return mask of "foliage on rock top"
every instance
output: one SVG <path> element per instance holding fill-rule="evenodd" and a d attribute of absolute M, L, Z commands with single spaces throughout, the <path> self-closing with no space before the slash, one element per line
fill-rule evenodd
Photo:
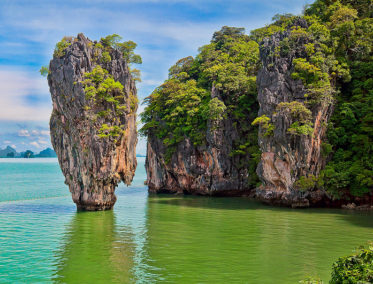
<path fill-rule="evenodd" d="M 194 58 L 190 56 L 179 60 L 176 64 L 169 69 L 169 78 L 146 99 L 147 106 L 141 116 L 144 125 L 140 132 L 144 135 L 155 135 L 160 138 L 167 147 L 167 156 L 170 157 L 176 148 L 178 143 L 188 138 L 196 145 L 202 145 L 206 143 L 206 131 L 214 131 L 220 127 L 219 121 L 229 119 L 240 135 L 234 142 L 232 154 L 247 157 L 239 160 L 243 163 L 238 167 L 246 168 L 250 166 L 250 173 L 253 177 L 253 185 L 257 182 L 255 171 L 259 150 L 257 144 L 257 127 L 251 125 L 258 110 L 258 104 L 256 98 L 256 75 L 259 65 L 259 51 L 258 44 L 245 35 L 243 28 L 224 27 L 219 31 L 214 33 L 211 43 L 200 48 L 198 55 Z M 242 125 L 242 121 L 249 122 Z"/>
<path fill-rule="evenodd" d="M 53 56 L 59 58 L 64 56 L 65 54 L 65 49 L 69 46 L 71 45 L 72 38 L 68 37 L 64 37 L 61 41 L 57 43 L 55 47 Z"/>
<path fill-rule="evenodd" d="M 129 65 L 130 71 L 135 81 L 141 81 L 141 77 L 140 70 L 131 67 L 132 64 L 142 64 L 142 59 L 140 55 L 134 53 L 135 48 L 136 50 L 137 44 L 130 40 L 121 43 L 122 37 L 116 34 L 112 34 L 100 39 L 100 43 L 96 44 L 96 48 L 100 48 L 106 51 L 111 48 L 119 50 L 122 54 L 124 58 Z M 105 56 L 106 60 L 108 60 L 107 54 Z"/>

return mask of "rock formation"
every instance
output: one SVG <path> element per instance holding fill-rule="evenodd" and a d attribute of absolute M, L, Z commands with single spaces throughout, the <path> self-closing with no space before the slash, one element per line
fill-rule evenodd
<path fill-rule="evenodd" d="M 196 58 L 183 58 L 171 67 L 169 77 L 149 98 L 149 105 L 145 110 L 145 133 L 148 137 L 147 167 L 149 191 L 223 195 L 249 195 L 266 203 L 294 207 L 327 206 L 370 208 L 373 203 L 372 120 L 371 63 L 372 55 L 370 31 L 372 27 L 369 3 L 345 1 L 326 1 L 320 0 L 309 6 L 302 16 L 276 15 L 272 24 L 253 31 L 247 39 L 240 28 L 225 27 L 214 33 L 211 44 L 201 47 Z M 204 111 L 208 109 L 209 99 L 227 108 L 220 114 L 221 119 L 217 125 Z M 247 128 L 251 125 L 259 125 L 258 141 L 260 152 L 251 141 L 256 128 Z M 258 163 L 256 172 L 262 184 L 256 182 L 252 169 Z M 247 112 L 257 113 L 257 102 L 259 106 L 258 116 L 252 117 Z M 254 45 L 259 43 L 260 55 L 255 52 Z M 202 143 L 198 144 L 200 137 L 204 139 Z M 206 93 L 211 94 L 211 98 L 206 98 Z"/>
<path fill-rule="evenodd" d="M 57 154 L 60 166 L 65 177 L 65 182 L 69 187 L 73 200 L 80 210 L 106 210 L 112 208 L 116 200 L 114 192 L 116 186 L 122 180 L 128 185 L 132 181 L 137 163 L 135 155 L 135 150 L 137 142 L 136 119 L 137 100 L 135 83 L 130 73 L 128 65 L 120 51 L 109 46 L 104 46 L 100 43 L 93 42 L 80 33 L 76 38 L 65 38 L 58 44 L 53 58 L 50 63 L 48 79 L 53 105 L 53 109 L 50 121 L 52 144 Z"/>
<path fill-rule="evenodd" d="M 312 130 L 310 134 L 291 133 L 289 129 L 298 118 L 293 117 L 291 108 L 299 107 L 306 111 L 304 107 L 307 103 L 307 93 L 309 92 L 301 80 L 292 78 L 294 70 L 294 59 L 307 56 L 304 46 L 310 41 L 307 37 L 299 37 L 296 43 L 287 53 L 277 52 L 282 43 L 291 36 L 291 32 L 297 28 L 307 28 L 307 21 L 299 19 L 285 31 L 274 34 L 270 37 L 265 39 L 260 48 L 260 55 L 262 66 L 257 76 L 258 94 L 258 100 L 260 105 L 259 116 L 264 115 L 270 119 L 274 128 L 272 134 L 266 136 L 264 126 L 260 129 L 259 143 L 262 153 L 257 172 L 262 182 L 256 193 L 257 198 L 267 203 L 284 205 L 296 207 L 306 207 L 318 204 L 325 194 L 320 191 L 312 191 L 312 186 L 308 189 L 298 190 L 296 182 L 303 178 L 311 181 L 317 177 L 325 162 L 325 158 L 321 154 L 321 144 L 325 136 L 327 123 L 332 111 L 331 104 L 323 100 L 313 104 L 310 108 L 310 116 L 309 120 Z"/>
<path fill-rule="evenodd" d="M 169 162 L 165 162 L 166 147 L 158 137 L 152 134 L 148 135 L 146 164 L 147 178 L 147 183 L 150 192 L 163 193 L 193 194 L 217 196 L 241 196 L 249 193 L 252 187 L 249 185 L 250 177 L 246 168 L 240 167 L 240 159 L 236 156 L 229 155 L 233 149 L 234 141 L 239 139 L 239 134 L 236 129 L 232 127 L 233 119 L 229 117 L 217 123 L 209 120 L 206 135 L 206 143 L 202 146 L 195 146 L 188 138 L 178 144 L 176 149 Z M 211 93 L 212 98 L 217 97 L 221 97 L 214 87 Z M 249 161 L 249 156 L 245 158 Z"/>
<path fill-rule="evenodd" d="M 198 56 L 180 59 L 169 70 L 169 78 L 147 98 L 148 105 L 142 116 L 144 124 L 141 132 L 148 137 L 146 166 L 147 174 L 147 183 L 150 192 L 163 192 L 221 196 L 240 196 L 249 194 L 258 181 L 255 171 L 256 164 L 253 160 L 259 149 L 257 145 L 257 127 L 250 125 L 256 116 L 259 107 L 256 99 L 256 87 L 255 78 L 259 61 L 259 48 L 257 43 L 244 34 L 244 29 L 224 26 L 220 31 L 215 32 L 210 43 L 200 48 Z"/>

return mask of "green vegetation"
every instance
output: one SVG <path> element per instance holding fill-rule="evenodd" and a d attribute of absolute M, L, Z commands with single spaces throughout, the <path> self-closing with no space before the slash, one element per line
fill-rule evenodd
<path fill-rule="evenodd" d="M 290 125 L 287 131 L 293 135 L 310 135 L 313 133 L 312 120 L 312 114 L 310 110 L 303 105 L 305 104 L 295 101 L 289 103 L 285 102 L 278 104 L 277 111 L 282 112 L 286 112 L 284 113 L 290 114 L 291 118 L 296 121 Z"/>
<path fill-rule="evenodd" d="M 187 57 L 180 60 L 170 68 L 169 79 L 152 93 L 147 100 L 148 105 L 142 117 L 144 124 L 142 133 L 146 135 L 153 133 L 163 140 L 172 153 L 176 145 L 187 137 L 196 145 L 204 144 L 207 127 L 214 117 L 233 119 L 233 125 L 242 136 L 235 142 L 231 155 L 249 155 L 255 160 L 259 153 L 256 147 L 256 136 L 254 126 L 261 126 L 261 135 L 268 136 L 273 135 L 274 125 L 271 118 L 266 116 L 253 117 L 257 110 L 255 77 L 258 69 L 258 45 L 263 39 L 276 33 L 282 33 L 283 37 L 276 48 L 268 55 L 274 58 L 289 56 L 293 59 L 291 73 L 292 78 L 302 82 L 306 90 L 304 97 L 296 101 L 279 104 L 276 111 L 288 113 L 293 121 L 286 132 L 294 136 L 311 136 L 314 130 L 312 112 L 321 107 L 335 109 L 330 122 L 320 121 L 321 125 L 327 127 L 327 140 L 322 141 L 322 155 L 327 161 L 327 165 L 317 178 L 317 182 L 311 177 L 303 177 L 296 183 L 299 189 L 323 187 L 336 197 L 352 195 L 361 196 L 372 191 L 373 185 L 373 56 L 373 23 L 370 1 L 360 0 L 316 0 L 314 4 L 307 7 L 303 16 L 296 16 L 289 14 L 274 16 L 272 24 L 251 32 L 250 36 L 246 36 L 241 28 L 225 27 L 215 33 L 210 44 L 202 47 L 196 58 Z M 212 99 L 210 93 L 213 88 L 219 94 L 213 106 L 220 110 L 215 114 L 208 111 L 208 105 Z"/>
<path fill-rule="evenodd" d="M 142 64 L 142 59 L 140 55 L 134 53 L 135 48 L 136 50 L 137 45 L 134 41 L 129 41 L 121 42 L 122 39 L 123 38 L 116 34 L 112 34 L 100 39 L 102 40 L 94 46 L 97 49 L 105 50 L 102 54 L 104 62 L 109 62 L 111 59 L 108 50 L 111 48 L 116 49 L 122 52 L 124 58 L 129 65 L 130 71 L 135 81 L 141 81 L 141 77 L 140 70 L 133 68 L 131 68 L 131 64 Z"/>
<path fill-rule="evenodd" d="M 134 49 L 138 46 L 137 45 L 135 42 L 131 41 L 125 41 L 127 42 L 119 43 L 118 46 L 119 50 L 122 51 L 124 57 L 129 63 L 142 64 L 142 60 L 140 56 L 139 55 L 134 53 Z"/>
<path fill-rule="evenodd" d="M 307 278 L 301 281 L 298 282 L 301 284 L 323 284 L 324 282 L 319 278 L 311 277 L 307 277 Z"/>
<path fill-rule="evenodd" d="M 366 247 L 360 247 L 354 254 L 347 256 L 339 258 L 332 266 L 332 271 L 331 280 L 328 282 L 331 284 L 344 284 L 367 283 L 373 283 L 373 243 L 369 243 Z M 308 278 L 299 282 L 303 284 L 321 284 L 325 282 L 318 278 L 308 277 Z"/>
<path fill-rule="evenodd" d="M 118 44 L 119 46 L 121 39 L 122 41 L 122 37 L 116 34 L 112 34 L 105 37 L 100 40 L 102 44 L 102 46 L 106 47 L 110 47 L 113 48 L 118 49 Z"/>
<path fill-rule="evenodd" d="M 207 105 L 206 110 L 206 111 L 204 114 L 205 117 L 213 122 L 216 122 L 222 120 L 225 116 L 225 112 L 227 108 L 223 102 L 217 98 L 216 97 L 212 99 L 211 99 Z"/>
<path fill-rule="evenodd" d="M 49 67 L 47 66 L 42 66 L 40 70 L 39 71 L 42 76 L 45 77 L 49 74 Z"/>
<path fill-rule="evenodd" d="M 53 56 L 56 57 L 63 57 L 65 54 L 65 49 L 69 46 L 71 45 L 71 40 L 73 39 L 66 37 L 64 37 L 61 41 L 57 43 L 55 47 Z"/>
<path fill-rule="evenodd" d="M 366 248 L 362 247 L 353 254 L 354 255 L 339 258 L 333 265 L 332 278 L 330 282 L 331 284 L 344 283 L 348 284 L 351 283 L 373 283 L 373 245 L 371 242 Z"/>
<path fill-rule="evenodd" d="M 101 138 L 114 137 L 118 137 L 122 134 L 124 134 L 125 130 L 123 130 L 120 126 L 114 125 L 115 126 L 110 126 L 107 124 L 102 124 L 102 126 L 100 127 L 98 136 Z"/>
<path fill-rule="evenodd" d="M 300 17 L 289 14 L 283 15 L 277 15 L 273 18 L 274 22 L 270 25 L 251 32 L 251 38 L 259 42 L 266 37 L 281 31 L 285 35 L 271 56 L 285 56 L 298 49 L 293 62 L 292 79 L 301 80 L 306 88 L 303 105 L 287 105 L 286 108 L 292 115 L 293 122 L 287 132 L 292 135 L 311 135 L 313 131 L 312 118 L 309 114 L 317 105 L 327 107 L 332 105 L 334 112 L 328 125 L 327 140 L 322 143 L 322 155 L 329 161 L 319 177 L 318 186 L 322 186 L 336 197 L 352 195 L 361 196 L 372 191 L 373 185 L 373 68 L 372 58 L 373 36 L 373 21 L 371 11 L 371 1 L 359 0 L 355 1 L 347 0 L 318 0 L 306 8 L 304 16 Z M 307 26 L 303 28 L 293 24 L 301 21 L 306 22 Z M 300 113 L 292 111 L 289 107 L 299 107 Z M 262 119 L 255 122 L 265 124 Z M 282 104 L 278 108 L 286 107 Z M 289 26 L 291 31 L 287 33 Z"/>
<path fill-rule="evenodd" d="M 214 33 L 211 43 L 200 48 L 199 53 L 195 58 L 189 56 L 180 60 L 169 69 L 169 78 L 146 99 L 147 107 L 142 115 L 143 127 L 140 132 L 144 135 L 155 135 L 162 140 L 167 147 L 166 160 L 171 156 L 179 142 L 189 138 L 194 145 L 204 145 L 206 141 L 206 132 L 210 126 L 212 131 L 218 129 L 220 120 L 228 118 L 233 122 L 232 126 L 242 135 L 234 141 L 233 149 L 231 155 L 240 155 L 247 158 L 238 159 L 243 163 L 237 166 L 243 168 L 249 168 L 250 174 L 253 178 L 252 183 L 256 184 L 257 180 L 255 173 L 256 164 L 259 151 L 257 144 L 257 127 L 251 125 L 258 110 L 258 104 L 256 98 L 256 75 L 259 65 L 259 45 L 244 34 L 244 28 L 224 27 L 219 31 Z"/>
<path fill-rule="evenodd" d="M 312 190 L 316 185 L 318 181 L 318 180 L 314 175 L 311 175 L 307 176 L 301 176 L 299 180 L 297 180 L 294 184 L 295 188 L 296 188 L 301 191 L 305 191 Z"/>
<path fill-rule="evenodd" d="M 329 34 L 328 48 L 338 64 L 334 64 L 335 68 L 329 71 L 333 79 L 333 83 L 338 91 L 336 98 L 335 110 L 328 126 L 327 136 L 328 141 L 323 142 L 329 147 L 324 154 L 330 159 L 321 175 L 325 188 L 338 197 L 346 193 L 358 196 L 371 192 L 373 187 L 373 82 L 373 65 L 372 61 L 373 33 L 373 21 L 371 13 L 371 1 L 353 1 L 347 0 L 335 1 L 318 0 L 306 10 L 306 16 L 318 19 L 313 25 L 315 31 L 324 30 Z M 327 58 L 326 63 L 331 60 Z"/>
<path fill-rule="evenodd" d="M 22 157 L 25 158 L 34 158 L 34 153 L 30 150 L 28 150 L 22 154 Z"/>
<path fill-rule="evenodd" d="M 119 126 L 115 125 L 117 118 L 123 115 L 126 109 L 125 99 L 124 95 L 123 86 L 120 82 L 115 81 L 113 77 L 108 72 L 99 65 L 97 65 L 91 72 L 84 74 L 84 79 L 82 82 L 84 88 L 86 99 L 90 104 L 85 110 L 89 111 L 93 108 L 97 110 L 97 116 L 110 121 L 112 125 L 102 124 L 99 130 L 99 137 L 103 138 L 112 137 L 118 137 L 124 130 L 124 125 Z M 98 110 L 103 107 L 105 108 L 102 110 Z"/>
<path fill-rule="evenodd" d="M 98 136 L 102 138 L 114 137 L 114 139 L 124 132 L 124 125 L 121 124 L 120 117 L 127 111 L 134 113 L 137 107 L 138 101 L 137 96 L 131 93 L 128 96 L 130 109 L 128 111 L 125 99 L 124 86 L 119 82 L 114 80 L 113 76 L 99 64 L 106 64 L 112 61 L 111 55 L 114 48 L 123 53 L 123 56 L 129 65 L 133 63 L 140 64 L 142 63 L 141 57 L 133 52 L 137 45 L 133 41 L 121 42 L 122 38 L 118 34 L 113 34 L 102 38 L 100 42 L 94 44 L 90 41 L 87 45 L 93 49 L 93 61 L 96 65 L 91 72 L 84 74 L 84 79 L 82 83 L 88 105 L 84 105 L 84 111 L 90 114 L 92 120 L 96 122 L 98 118 L 104 119 L 107 123 L 103 123 L 98 130 Z M 57 43 L 54 52 L 54 57 L 61 57 L 65 55 L 65 49 L 75 40 L 71 37 L 64 37 L 61 41 Z M 140 71 L 137 69 L 130 70 L 135 81 L 141 81 L 140 76 Z M 42 66 L 39 73 L 43 76 L 49 75 L 49 68 L 46 66 Z"/>
<path fill-rule="evenodd" d="M 268 136 L 273 135 L 274 127 L 274 125 L 270 123 L 271 119 L 265 115 L 262 115 L 262 116 L 255 118 L 255 119 L 252 123 L 252 125 L 257 125 L 261 126 L 261 129 L 264 130 L 264 136 Z"/>
<path fill-rule="evenodd" d="M 109 52 L 106 51 L 102 53 L 102 59 L 104 63 L 107 63 L 111 61 L 111 57 L 109 53 Z"/>
<path fill-rule="evenodd" d="M 86 99 L 95 102 L 99 99 L 112 103 L 117 107 L 121 107 L 119 100 L 124 95 L 123 90 L 123 85 L 119 82 L 115 81 L 108 71 L 104 69 L 98 64 L 91 72 L 84 74 L 84 81 L 82 81 L 84 88 Z"/>

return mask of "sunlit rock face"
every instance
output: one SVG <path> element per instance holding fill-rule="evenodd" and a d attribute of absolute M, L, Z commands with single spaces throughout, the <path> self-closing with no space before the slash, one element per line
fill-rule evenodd
<path fill-rule="evenodd" d="M 137 142 L 136 115 L 137 104 L 135 83 L 131 75 L 126 61 L 118 50 L 110 48 L 104 49 L 81 34 L 74 38 L 66 38 L 67 46 L 59 56 L 55 54 L 50 63 L 48 79 L 53 105 L 53 109 L 50 121 L 51 138 L 53 146 L 58 156 L 59 163 L 77 208 L 83 210 L 106 210 L 112 208 L 116 200 L 114 192 L 115 188 L 120 181 L 124 181 L 127 185 L 131 183 L 137 165 L 135 151 Z M 118 89 L 112 90 L 103 95 L 98 93 L 96 97 L 87 97 L 87 86 L 90 86 L 86 74 L 93 71 L 100 66 L 105 70 L 105 78 L 111 78 L 123 86 L 122 90 Z"/>
<path fill-rule="evenodd" d="M 302 39 L 286 53 L 277 52 L 285 38 L 289 38 L 292 28 L 290 26 L 287 31 L 277 33 L 264 40 L 260 47 L 260 57 L 262 65 L 257 77 L 258 93 L 258 100 L 260 105 L 259 116 L 264 115 L 270 118 L 274 127 L 273 134 L 264 136 L 265 130 L 261 126 L 259 138 L 259 145 L 262 153 L 260 162 L 257 169 L 257 173 L 263 183 L 256 191 L 257 198 L 267 203 L 298 207 L 307 207 L 325 201 L 325 194 L 318 190 L 299 190 L 295 183 L 302 177 L 317 177 L 320 171 L 325 164 L 325 159 L 321 154 L 321 144 L 325 136 L 326 126 L 332 111 L 331 105 L 322 100 L 310 106 L 306 104 L 307 96 L 307 90 L 301 80 L 297 80 L 292 77 L 294 70 L 293 59 L 307 56 L 304 45 L 308 43 L 308 39 Z M 295 102 L 308 106 L 311 112 L 310 119 L 313 129 L 311 135 L 292 135 L 288 130 L 295 121 L 290 112 L 279 108 L 279 104 Z M 306 21 L 300 19 L 293 23 L 294 27 L 308 28 Z"/>

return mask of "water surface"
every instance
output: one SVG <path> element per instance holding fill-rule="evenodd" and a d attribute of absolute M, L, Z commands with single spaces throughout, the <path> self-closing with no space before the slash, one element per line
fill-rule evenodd
<path fill-rule="evenodd" d="M 21 282 L 102 283 L 296 283 L 307 275 L 316 275 L 326 280 L 330 279 L 331 264 L 340 256 L 351 253 L 357 246 L 373 239 L 373 215 L 368 212 L 353 212 L 338 210 L 320 209 L 295 210 L 284 208 L 273 208 L 240 198 L 215 198 L 186 196 L 148 195 L 143 182 L 145 178 L 144 158 L 138 158 L 139 165 L 132 187 L 120 185 L 117 191 L 118 200 L 113 211 L 77 213 L 56 159 L 0 159 L 0 283 Z"/>

